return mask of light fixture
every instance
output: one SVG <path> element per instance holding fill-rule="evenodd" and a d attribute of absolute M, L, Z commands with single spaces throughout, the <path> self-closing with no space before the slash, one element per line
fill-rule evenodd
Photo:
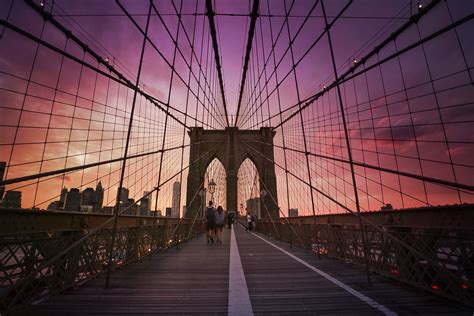
<path fill-rule="evenodd" d="M 423 7 L 424 6 L 420 3 L 418 3 L 418 9 L 422 9 Z"/>
<path fill-rule="evenodd" d="M 215 184 L 214 179 L 212 179 L 208 184 L 209 192 L 212 196 L 215 193 L 216 183 Z"/>
<path fill-rule="evenodd" d="M 211 195 L 211 201 L 214 201 L 214 197 L 213 196 L 215 192 L 216 184 L 214 181 L 214 179 L 212 179 L 208 184 L 208 188 L 209 192 Z"/>
<path fill-rule="evenodd" d="M 355 64 L 359 61 L 357 59 L 353 59 L 353 63 Z"/>
<path fill-rule="evenodd" d="M 267 193 L 265 189 L 262 189 L 260 192 L 261 196 L 264 197 L 268 194 Z"/>

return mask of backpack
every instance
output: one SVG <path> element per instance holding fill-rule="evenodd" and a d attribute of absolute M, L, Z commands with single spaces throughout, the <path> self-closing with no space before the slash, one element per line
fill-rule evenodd
<path fill-rule="evenodd" d="M 206 220 L 209 222 L 214 223 L 215 221 L 215 209 L 212 207 L 208 207 L 206 210 Z"/>

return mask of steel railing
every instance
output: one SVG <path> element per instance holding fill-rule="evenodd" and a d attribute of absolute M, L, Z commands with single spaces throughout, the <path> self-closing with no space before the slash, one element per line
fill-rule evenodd
<path fill-rule="evenodd" d="M 4 311 L 14 310 L 47 298 L 66 289 L 77 286 L 106 272 L 108 267 L 109 254 L 112 236 L 111 215 L 87 214 L 71 214 L 35 211 L 1 211 L 0 216 L 1 226 L 10 226 L 10 229 L 1 230 L 0 236 L 0 309 Z M 118 268 L 178 245 L 198 235 L 204 231 L 202 220 L 138 216 L 121 216 L 118 220 L 116 235 L 112 251 L 112 269 Z M 55 224 L 48 226 L 48 221 Z"/>
<path fill-rule="evenodd" d="M 428 208 L 410 211 L 397 211 L 364 213 L 363 217 L 376 224 L 363 226 L 366 236 L 367 258 L 370 272 L 385 276 L 449 299 L 458 301 L 470 306 L 474 306 L 474 229 L 472 213 L 473 205 L 460 206 L 440 208 Z M 339 259 L 345 262 L 364 268 L 366 264 L 364 256 L 364 242 L 360 228 L 354 221 L 354 215 L 333 215 L 286 218 L 260 220 L 256 226 L 257 231 L 298 246 L 302 246 L 318 255 Z"/>

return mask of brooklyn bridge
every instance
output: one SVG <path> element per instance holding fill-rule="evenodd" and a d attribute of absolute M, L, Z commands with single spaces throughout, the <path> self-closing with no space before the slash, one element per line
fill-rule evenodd
<path fill-rule="evenodd" d="M 474 2 L 469 0 L 309 0 L 101 0 L 4 0 L 0 2 L 0 315 L 165 314 L 291 315 L 296 314 L 473 315 L 474 306 Z M 222 207 L 224 222 L 217 222 Z"/>

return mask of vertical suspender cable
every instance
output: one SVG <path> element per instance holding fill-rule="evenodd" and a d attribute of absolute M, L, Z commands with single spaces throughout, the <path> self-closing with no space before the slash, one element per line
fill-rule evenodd
<path fill-rule="evenodd" d="M 134 94 L 128 129 L 126 142 L 122 164 L 120 181 L 119 186 L 116 197 L 116 201 L 114 209 L 114 217 L 111 240 L 109 248 L 108 263 L 107 268 L 105 288 L 108 288 L 109 285 L 110 275 L 112 268 L 113 249 L 115 242 L 117 230 L 117 222 L 119 213 L 120 197 L 123 185 L 129 145 L 133 120 L 134 113 L 138 91 L 139 90 L 135 89 Z M 140 78 L 142 67 L 147 37 L 151 13 L 152 4 L 152 0 L 150 0 L 144 39 L 143 40 L 139 65 L 135 86 L 138 86 Z"/>

